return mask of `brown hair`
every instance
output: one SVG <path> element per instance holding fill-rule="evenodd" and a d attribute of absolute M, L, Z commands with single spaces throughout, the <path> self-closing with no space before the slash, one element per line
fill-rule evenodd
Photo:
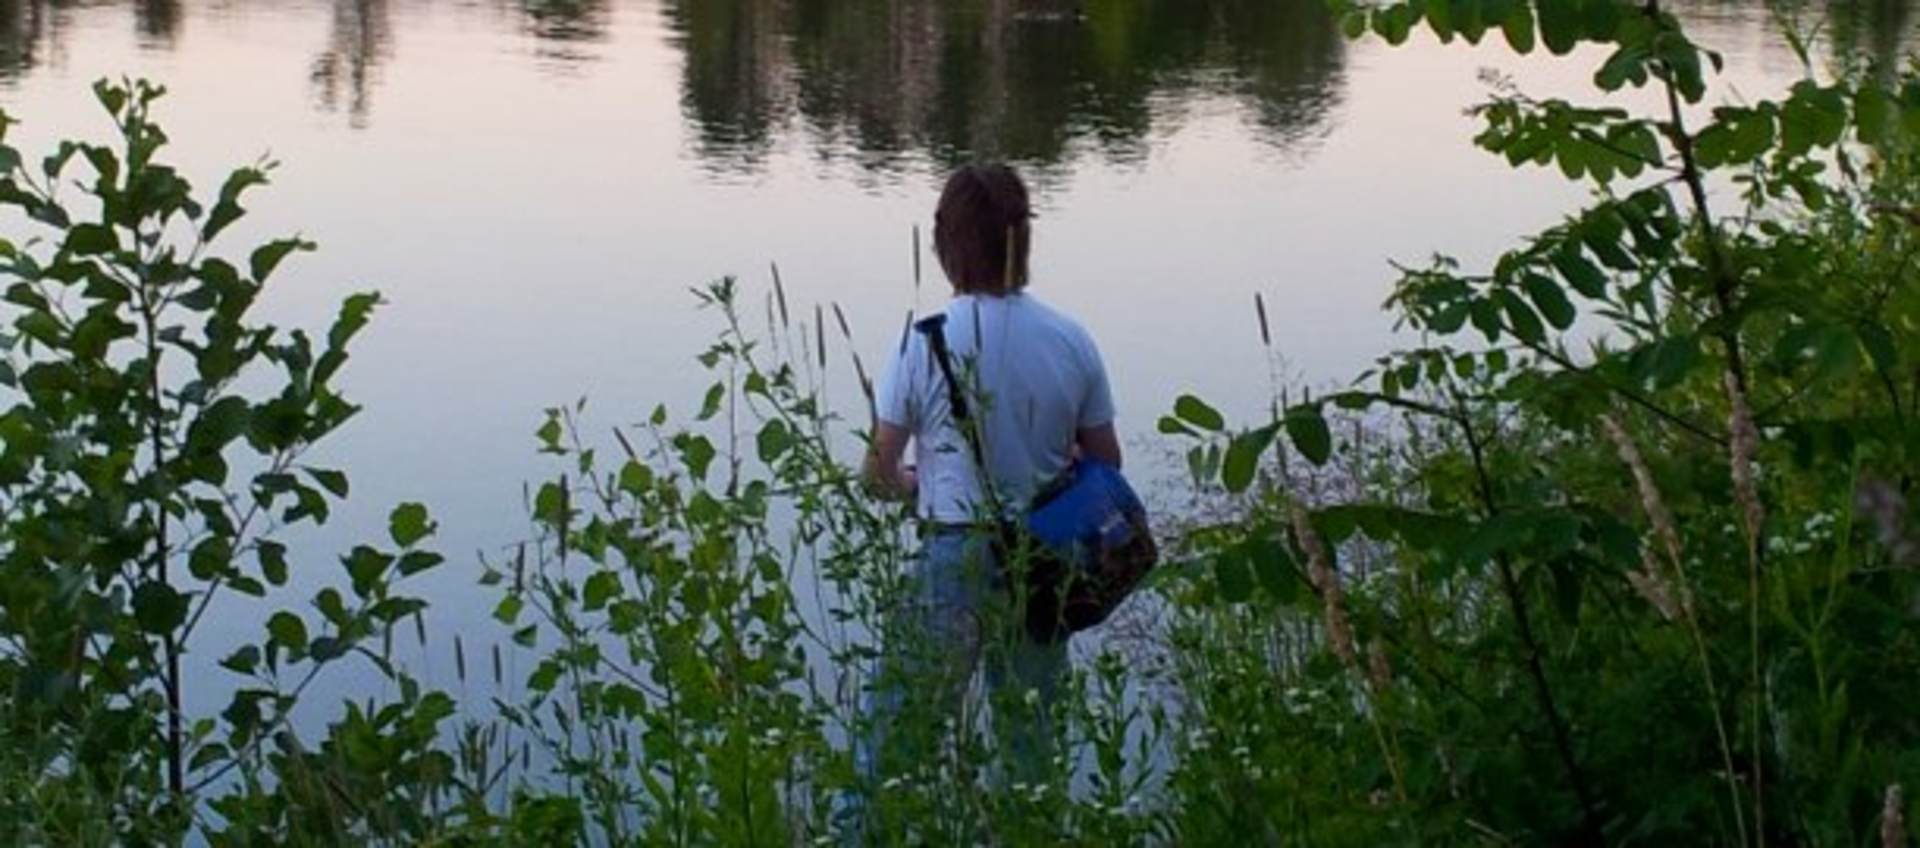
<path fill-rule="evenodd" d="M 947 181 L 935 213 L 934 250 L 951 284 L 961 293 L 1004 295 L 1020 291 L 1027 284 L 1031 213 L 1026 187 L 1016 173 L 1005 164 L 974 164 L 961 167 Z"/>

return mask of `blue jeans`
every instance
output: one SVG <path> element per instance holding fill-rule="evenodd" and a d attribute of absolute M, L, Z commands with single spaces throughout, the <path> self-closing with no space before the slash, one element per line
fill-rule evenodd
<path fill-rule="evenodd" d="M 985 661 L 985 680 L 990 702 L 996 705 L 993 727 L 1004 748 L 1009 772 L 1023 782 L 1043 781 L 1053 748 L 1050 716 L 1067 666 L 1066 642 L 1040 643 L 1029 638 L 1013 611 L 988 534 L 979 530 L 947 527 L 930 531 L 923 542 L 907 597 L 892 617 L 866 702 L 871 730 L 855 741 L 855 767 L 869 784 L 888 777 L 894 763 L 929 763 L 937 751 L 888 750 L 887 745 L 911 734 L 914 742 L 940 739 L 940 727 L 913 728 L 917 734 L 897 725 L 910 697 L 920 703 L 916 717 L 960 720 L 960 707 L 975 667 Z"/>

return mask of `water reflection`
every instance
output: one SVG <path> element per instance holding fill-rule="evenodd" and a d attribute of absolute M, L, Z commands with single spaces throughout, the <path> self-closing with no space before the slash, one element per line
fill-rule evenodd
<path fill-rule="evenodd" d="M 611 13 L 607 0 L 512 0 L 521 21 L 521 30 L 533 39 L 534 55 L 541 60 L 563 68 L 594 60 L 597 56 L 586 46 L 608 40 L 611 23 Z"/>
<path fill-rule="evenodd" d="M 184 13 L 180 0 L 134 0 L 135 25 L 145 46 L 172 48 Z"/>
<path fill-rule="evenodd" d="M 0 78 L 11 79 L 29 71 L 39 63 L 46 45 L 54 40 L 48 34 L 62 29 L 61 22 L 55 22 L 55 11 L 46 0 L 0 0 Z"/>
<path fill-rule="evenodd" d="M 544 70 L 578 70 L 619 50 L 641 50 L 662 23 L 681 55 L 680 106 L 699 158 L 714 170 L 756 172 L 785 139 L 799 139 L 814 151 L 885 171 L 923 160 L 940 166 L 972 157 L 1001 157 L 1048 169 L 1090 154 L 1119 164 L 1140 160 L 1158 133 L 1180 127 L 1188 111 L 1227 104 L 1275 149 L 1296 150 L 1303 139 L 1324 132 L 1343 87 L 1346 49 L 1323 0 L 480 0 L 320 0 L 243 9 L 238 3 L 180 0 L 0 0 L 0 82 L 11 81 L 61 56 L 73 33 L 129 24 L 141 47 L 178 51 L 187 18 L 266 14 L 315 27 L 324 45 L 310 61 L 308 76 L 317 108 L 345 113 L 354 128 L 369 125 L 383 67 L 394 60 L 396 30 L 429 25 L 440 12 L 493 14 L 495 30 L 519 36 Z M 1889 70 L 1901 62 L 1915 24 L 1912 0 L 1835 0 L 1799 7 L 1820 32 L 1822 57 L 1868 57 Z M 1723 18 L 1751 24 L 1764 16 L 1761 0 L 1681 0 L 1677 7 L 1690 21 Z"/>
<path fill-rule="evenodd" d="M 388 58 L 392 37 L 388 0 L 332 0 L 331 24 L 327 46 L 313 61 L 309 72 L 320 106 L 329 111 L 346 110 L 351 125 L 357 128 L 366 126 L 370 115 L 373 91 L 381 64 Z"/>
<path fill-rule="evenodd" d="M 1829 7 L 1828 37 L 1837 57 L 1857 56 L 1872 59 L 1881 72 L 1890 74 L 1898 70 L 1909 44 L 1913 26 L 1911 1 L 1907 0 L 1839 0 Z"/>
<path fill-rule="evenodd" d="M 666 13 L 686 55 L 682 101 L 702 156 L 719 165 L 751 167 L 766 155 L 780 130 L 797 121 L 821 141 L 824 152 L 847 150 L 869 166 L 886 167 L 916 152 L 942 163 L 979 156 L 1046 165 L 1064 162 L 1082 145 L 1123 162 L 1140 157 L 1156 124 L 1178 120 L 1176 105 L 1210 93 L 1237 100 L 1275 143 L 1288 144 L 1319 130 L 1340 89 L 1344 45 L 1322 3 L 1263 0 L 761 0 L 671 0 Z"/>

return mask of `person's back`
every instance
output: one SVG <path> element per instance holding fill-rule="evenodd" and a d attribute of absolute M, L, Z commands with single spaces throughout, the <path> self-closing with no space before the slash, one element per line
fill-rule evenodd
<path fill-rule="evenodd" d="M 959 294 L 947 307 L 942 328 L 966 396 L 972 399 L 986 460 L 1002 511 L 1017 514 L 1041 487 L 1059 476 L 1071 465 L 1079 432 L 1111 424 L 1114 413 L 1104 369 L 1092 338 L 1076 321 L 1028 293 L 1000 295 Z M 957 525 L 978 521 L 987 505 L 972 454 L 953 417 L 947 384 L 937 366 L 925 332 L 912 332 L 905 342 L 898 365 L 879 402 L 881 418 L 907 428 L 915 439 L 920 515 L 938 524 Z"/>

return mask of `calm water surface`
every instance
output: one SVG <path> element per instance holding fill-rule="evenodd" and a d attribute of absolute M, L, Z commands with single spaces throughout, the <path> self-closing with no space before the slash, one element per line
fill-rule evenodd
<path fill-rule="evenodd" d="M 326 552 L 379 531 L 385 510 L 400 499 L 431 503 L 453 562 L 432 578 L 438 626 L 493 635 L 468 551 L 493 549 L 522 535 L 521 483 L 544 473 L 530 438 L 542 408 L 588 396 L 596 425 L 633 422 L 660 401 L 685 410 L 706 385 L 694 361 L 717 321 L 693 308 L 687 288 L 725 274 L 741 275 L 757 298 L 775 261 L 796 301 L 842 304 L 868 363 L 881 362 L 906 310 L 938 305 L 938 286 L 913 287 L 910 228 L 926 222 L 944 168 L 975 157 L 1010 158 L 1027 171 L 1039 198 L 1033 290 L 1082 316 L 1103 344 L 1128 432 L 1141 439 L 1178 392 L 1195 391 L 1244 416 L 1262 408 L 1271 386 L 1251 301 L 1264 292 L 1287 376 L 1321 384 L 1348 378 L 1395 340 L 1379 308 L 1394 258 L 1417 261 L 1440 249 L 1474 262 L 1568 211 L 1583 195 L 1544 171 L 1517 177 L 1466 143 L 1476 126 L 1461 110 L 1484 95 L 1483 67 L 1511 73 L 1533 93 L 1577 93 L 1599 58 L 1513 60 L 1501 46 L 1345 44 L 1317 0 L 1086 0 L 1082 19 L 1059 0 L 241 0 L 101 2 L 0 2 L 0 104 L 24 122 L 12 140 L 32 150 L 57 136 L 108 129 L 85 87 L 101 75 L 144 74 L 172 87 L 160 115 L 177 140 L 174 157 L 210 189 L 229 166 L 270 154 L 286 163 L 232 243 L 299 230 L 323 247 L 279 276 L 264 306 L 279 323 L 320 324 L 347 292 L 376 287 L 391 301 L 356 350 L 347 385 L 368 410 L 316 460 L 352 471 L 355 499 L 308 548 Z M 1698 36 L 1729 59 L 1719 98 L 1771 94 L 1801 73 L 1754 2 L 1702 2 L 1683 7 Z M 1906 3 L 1861 1 L 1829 10 L 1823 53 L 1899 54 L 1910 26 Z M 331 557 L 316 554 L 307 567 L 332 577 Z"/>

